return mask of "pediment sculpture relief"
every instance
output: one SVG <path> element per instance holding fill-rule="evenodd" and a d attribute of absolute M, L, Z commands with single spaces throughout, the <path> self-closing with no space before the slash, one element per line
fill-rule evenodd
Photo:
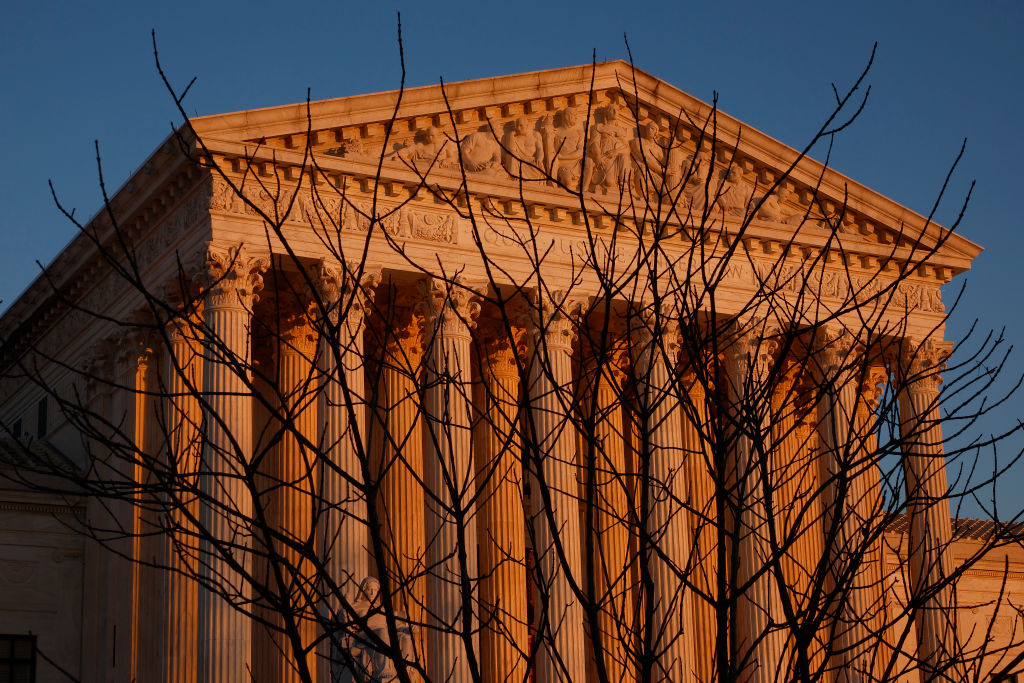
<path fill-rule="evenodd" d="M 488 126 L 482 126 L 480 129 L 465 136 L 461 143 L 461 151 L 463 163 L 467 172 L 474 173 L 496 174 L 501 173 L 502 150 Z"/>
<path fill-rule="evenodd" d="M 653 120 L 640 127 L 640 136 L 631 141 L 630 146 L 633 165 L 633 190 L 638 195 L 648 195 L 675 196 L 682 182 L 686 157 L 681 147 L 669 138 L 662 134 L 661 126 Z"/>
<path fill-rule="evenodd" d="M 455 173 L 461 167 L 467 174 L 514 181 L 518 179 L 555 183 L 572 191 L 614 195 L 626 188 L 634 196 L 678 202 L 679 208 L 698 217 L 703 212 L 740 220 L 758 204 L 755 220 L 794 225 L 808 218 L 811 224 L 827 230 L 833 225 L 846 232 L 854 217 L 826 212 L 815 204 L 810 210 L 793 201 L 793 188 L 777 187 L 770 195 L 763 184 L 753 182 L 749 166 L 716 163 L 709 151 L 693 151 L 676 137 L 671 117 L 662 112 L 642 110 L 640 121 L 621 93 L 613 90 L 602 103 L 593 107 L 588 128 L 586 120 L 588 107 L 576 99 L 552 113 L 533 114 L 531 108 L 513 118 L 493 119 L 478 110 L 467 117 L 478 122 L 458 139 L 434 123 L 413 131 L 409 139 L 390 139 L 385 161 L 398 162 L 421 173 Z M 373 133 L 344 138 L 326 153 L 347 158 L 376 159 L 380 151 L 382 126 L 374 124 Z"/>
<path fill-rule="evenodd" d="M 561 184 L 573 190 L 577 190 L 581 181 L 585 150 L 584 145 L 584 131 L 578 114 L 575 109 L 568 107 L 558 112 L 554 118 L 544 117 L 541 122 L 541 131 L 544 143 L 546 162 L 552 176 Z"/>
<path fill-rule="evenodd" d="M 753 188 L 744 180 L 743 175 L 738 167 L 732 166 L 728 170 L 720 172 L 721 182 L 717 192 L 716 204 L 728 215 L 740 217 L 746 214 L 749 202 L 753 195 Z"/>
<path fill-rule="evenodd" d="M 628 186 L 630 173 L 632 168 L 630 143 L 633 137 L 633 129 L 620 120 L 621 105 L 617 97 L 606 105 L 595 110 L 586 151 L 589 164 L 584 167 L 583 189 L 587 191 L 612 192 Z"/>
<path fill-rule="evenodd" d="M 399 151 L 399 157 L 423 173 L 432 167 L 444 169 L 457 167 L 457 158 L 456 147 L 437 126 L 430 126 L 426 128 L 416 131 L 412 144 Z"/>
<path fill-rule="evenodd" d="M 543 177 L 544 159 L 544 145 L 540 134 L 524 115 L 515 120 L 505 133 L 502 140 L 502 145 L 504 149 L 503 162 L 506 169 L 514 178 L 533 179 L 539 179 Z"/>

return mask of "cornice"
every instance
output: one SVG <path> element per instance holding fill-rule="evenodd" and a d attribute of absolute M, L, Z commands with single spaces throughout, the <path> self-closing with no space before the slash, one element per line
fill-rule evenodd
<path fill-rule="evenodd" d="M 785 250 L 790 255 L 812 259 L 820 255 L 825 264 L 842 264 L 854 274 L 869 274 L 892 277 L 914 271 L 917 278 L 934 281 L 937 286 L 945 283 L 970 264 L 940 252 L 922 261 L 912 248 L 870 242 L 855 234 L 840 235 L 838 240 L 805 224 L 796 236 L 792 226 L 753 218 L 743 232 L 743 248 L 754 261 L 775 262 Z M 580 239 L 585 239 L 584 221 L 589 221 L 591 234 L 611 236 L 612 220 L 606 213 L 612 200 L 597 196 L 587 198 L 583 206 L 565 193 L 546 186 L 520 192 L 513 183 L 481 178 L 468 184 L 474 209 L 494 217 L 503 216 L 514 221 L 524 220 L 528 215 L 533 224 L 579 232 Z M 444 200 L 431 196 L 436 191 L 454 198 L 462 179 L 450 174 L 430 173 L 430 189 L 422 187 L 421 180 L 412 169 L 392 168 L 374 187 L 377 165 L 368 162 L 322 157 L 317 160 L 319 171 L 317 182 L 331 185 L 320 185 L 320 201 L 338 200 L 343 187 L 347 204 L 363 204 L 368 208 L 375 193 L 379 214 L 413 200 L 434 204 L 435 210 L 446 210 L 456 218 Z M 302 169 L 303 154 L 292 150 L 265 150 L 247 157 L 244 143 L 218 142 L 213 159 L 229 177 L 238 178 L 246 163 L 258 168 L 264 162 L 271 163 L 283 177 L 280 186 L 282 197 L 288 197 L 297 187 L 298 171 Z M 708 242 L 718 242 L 724 234 L 726 244 L 742 229 L 741 217 L 714 218 Z M 309 203 L 309 176 L 302 178 L 304 187 L 284 222 L 295 224 L 309 224 L 303 216 Z M 262 220 L 240 202 L 229 208 L 221 207 L 214 198 L 213 212 L 247 213 L 259 224 Z M 272 212 L 274 202 L 265 197 L 249 197 L 257 203 L 263 200 L 265 212 Z M 458 196 L 458 203 L 464 207 L 467 200 Z M 665 222 L 678 225 L 679 221 L 669 218 Z"/>
<path fill-rule="evenodd" d="M 556 99 L 585 94 L 593 76 L 593 92 L 617 88 L 633 101 L 634 83 L 638 106 L 643 110 L 653 107 L 665 115 L 684 111 L 682 127 L 695 137 L 697 129 L 684 119 L 700 122 L 712 110 L 708 104 L 621 60 L 595 65 L 578 66 L 445 84 L 443 94 L 440 84 L 404 90 L 392 141 L 398 141 L 407 128 L 431 124 L 450 129 L 445 96 L 457 121 L 466 110 L 488 109 L 505 118 L 519 112 L 528 113 L 557 109 Z M 193 127 L 207 141 L 264 140 L 279 152 L 303 145 L 308 124 L 316 137 L 314 144 L 341 142 L 344 128 L 364 128 L 391 120 L 398 95 L 397 90 L 314 102 L 306 103 L 192 119 Z M 955 271 L 966 270 L 982 248 L 957 234 L 952 234 L 926 218 L 809 157 L 802 158 L 788 178 L 798 189 L 818 187 L 820 196 L 857 214 L 856 229 L 867 234 L 877 230 L 921 239 L 927 245 L 946 235 L 942 256 L 955 264 Z M 741 141 L 738 162 L 750 167 L 745 169 L 778 173 L 797 161 L 799 152 L 722 112 L 716 112 L 716 136 L 723 151 Z M 282 138 L 275 146 L 274 137 Z"/>
<path fill-rule="evenodd" d="M 110 247 L 116 238 L 105 206 L 85 225 L 89 235 L 78 233 L 0 317 L 0 337 L 4 343 L 0 350 L 0 367 L 20 355 L 30 342 L 35 343 L 72 310 L 62 299 L 79 304 L 96 290 L 97 285 L 109 274 L 109 269 L 99 256 L 96 240 Z M 166 232 L 167 224 L 184 201 L 210 176 L 185 157 L 176 140 L 168 138 L 111 198 L 110 203 L 124 236 L 140 260 L 153 259 L 153 249 L 166 244 L 166 239 L 157 239 L 155 231 Z"/>

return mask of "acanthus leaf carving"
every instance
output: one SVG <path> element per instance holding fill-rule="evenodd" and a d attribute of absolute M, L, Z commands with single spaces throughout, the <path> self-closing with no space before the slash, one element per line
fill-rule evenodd
<path fill-rule="evenodd" d="M 205 304 L 208 309 L 221 308 L 240 308 L 250 311 L 263 287 L 262 274 L 270 267 L 270 258 L 265 255 L 250 255 L 243 244 L 222 246 L 209 242 L 201 255 L 202 262 L 195 270 L 199 285 L 205 295 Z"/>

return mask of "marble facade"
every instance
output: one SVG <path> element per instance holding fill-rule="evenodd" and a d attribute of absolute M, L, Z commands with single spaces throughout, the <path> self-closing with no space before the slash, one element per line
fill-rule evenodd
<path fill-rule="evenodd" d="M 715 484 L 695 454 L 706 453 L 708 406 L 738 407 L 781 366 L 802 364 L 761 400 L 782 499 L 807 497 L 855 451 L 872 452 L 874 413 L 883 384 L 897 386 L 909 504 L 905 525 L 884 535 L 869 565 L 840 578 L 850 586 L 834 633 L 836 681 L 883 675 L 864 647 L 868 632 L 915 587 L 948 575 L 979 536 L 956 535 L 948 504 L 937 405 L 942 367 L 949 353 L 940 287 L 968 269 L 981 248 L 808 158 L 787 147 L 719 112 L 713 145 L 699 126 L 709 106 L 619 61 L 476 81 L 408 90 L 392 122 L 397 94 L 380 93 L 248 112 L 196 118 L 185 141 L 201 164 L 189 163 L 173 137 L 158 149 L 111 200 L 144 286 L 184 307 L 159 343 L 108 322 L 146 319 L 146 305 L 80 237 L 53 264 L 66 299 L 106 320 L 69 307 L 38 281 L 0 319 L 8 359 L 35 352 L 48 360 L 41 374 L 61 391 L 85 389 L 73 368 L 98 367 L 88 401 L 131 435 L 129 448 L 163 453 L 194 477 L 198 497 L 168 521 L 74 497 L 58 504 L 14 488 L 0 492 L 0 579 L 11 598 L 0 610 L 0 632 L 40 633 L 40 647 L 84 681 L 232 682 L 297 681 L 299 668 L 321 683 L 343 680 L 337 652 L 308 611 L 308 576 L 328 577 L 317 610 L 368 615 L 384 600 L 408 621 L 399 633 L 368 619 L 364 629 L 420 661 L 429 680 L 523 679 L 530 659 L 538 683 L 591 680 L 598 665 L 612 681 L 637 679 L 622 615 L 646 608 L 657 641 L 654 680 L 711 680 L 717 625 L 707 603 L 683 588 L 676 568 L 699 556 L 693 586 L 712 589 L 717 541 L 696 520 L 709 509 Z M 735 523 L 738 580 L 749 587 L 737 602 L 736 642 L 756 660 L 745 680 L 769 682 L 793 646 L 774 624 L 786 601 L 806 596 L 807 570 L 825 556 L 841 568 L 841 549 L 874 516 L 879 474 L 870 466 L 857 468 L 836 508 L 838 541 L 827 549 L 821 528 L 807 523 L 781 562 L 791 596 L 761 570 L 771 556 L 763 525 L 777 503 L 761 494 L 760 441 L 741 435 L 730 441 L 729 466 L 744 484 L 746 512 Z M 680 230 L 701 215 L 711 228 L 701 260 L 666 275 L 691 283 L 718 277 L 714 319 L 734 319 L 711 378 L 659 293 L 659 279 L 634 212 L 621 232 L 608 212 L 624 195 L 648 207 L 675 206 L 665 223 Z M 995 550 L 967 574 L 972 603 L 955 627 L 949 619 L 965 596 L 940 589 L 917 612 L 900 651 L 928 663 L 974 635 L 969 624 L 992 613 L 1007 559 L 1007 591 L 1024 589 L 1024 552 Z M 190 569 L 222 592 L 119 558 L 53 523 L 50 514 L 128 520 L 137 535 L 107 539 L 127 557 L 171 567 L 189 557 L 213 558 Z M 299 569 L 278 581 L 299 615 L 291 629 L 245 577 L 274 571 L 261 557 L 267 545 Z M 31 383 L 8 372 L 0 399 L 0 416 L 10 425 L 45 396 Z M 63 454 L 81 453 L 83 440 L 72 424 L 56 415 L 39 437 Z M 602 312 L 620 322 L 615 354 L 586 354 Z M 629 291 L 602 301 L 601 268 L 644 272 Z M 152 530 L 164 524 L 212 531 L 188 552 Z M 358 643 L 347 643 L 372 678 L 392 681 L 392 665 Z M 787 314 L 746 308 L 752 293 L 767 284 L 786 301 Z M 788 320 L 816 330 L 800 348 L 779 348 L 777 327 Z M 604 596 L 593 618 L 583 610 L 576 584 L 587 574 Z M 643 496 L 621 484 L 642 450 L 650 483 Z M 852 302 L 889 333 L 869 340 L 849 314 Z M 383 461 L 373 506 L 353 484 Z M 257 478 L 286 483 L 256 493 L 245 485 L 246 467 L 258 452 Z M 830 387 L 812 409 L 797 409 L 807 381 Z M 600 416 L 589 433 L 568 418 L 579 402 Z M 275 534 L 262 538 L 238 522 L 256 509 Z M 582 645 L 596 627 L 607 646 L 599 656 Z M 585 515 L 579 488 L 589 482 L 598 500 Z M 90 225 L 107 241 L 114 228 L 102 213 Z M 289 415 L 291 427 L 276 437 L 270 412 Z M 895 281 L 893 304 L 872 303 L 873 296 Z M 650 584 L 636 589 L 635 563 L 644 563 Z M 378 559 L 394 590 L 379 595 Z M 637 550 L 637 537 L 652 538 L 658 552 Z M 644 497 L 642 532 L 629 525 Z M 310 649 L 302 663 L 291 654 L 295 641 Z M 309 538 L 321 567 L 302 553 Z M 467 596 L 478 605 L 463 625 Z M 867 372 L 848 365 L 859 353 Z M 59 680 L 43 666 L 38 680 Z"/>

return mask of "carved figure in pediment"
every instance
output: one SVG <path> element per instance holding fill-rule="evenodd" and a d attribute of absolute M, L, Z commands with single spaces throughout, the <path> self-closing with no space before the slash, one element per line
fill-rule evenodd
<path fill-rule="evenodd" d="M 558 182 L 572 190 L 578 190 L 582 174 L 584 154 L 584 132 L 575 109 L 567 107 L 556 114 L 554 122 L 546 117 L 540 125 L 544 142 L 546 163 L 552 175 Z"/>
<path fill-rule="evenodd" d="M 791 208 L 784 203 L 790 194 L 780 186 L 776 188 L 774 192 L 766 196 L 762 204 L 757 211 L 756 217 L 761 220 L 779 223 L 793 223 L 795 218 L 797 220 L 802 216 L 794 214 Z M 754 199 L 752 203 L 756 204 L 759 199 Z"/>
<path fill-rule="evenodd" d="M 630 146 L 630 128 L 619 121 L 622 106 L 617 98 L 595 111 L 595 122 L 591 129 L 591 136 L 588 142 L 586 154 L 590 162 L 584 170 L 583 189 L 593 189 L 605 192 L 623 187 L 628 178 L 631 169 Z"/>
<path fill-rule="evenodd" d="M 337 156 L 349 158 L 365 158 L 370 156 L 369 152 L 366 148 L 361 138 L 357 137 L 343 139 L 337 147 L 326 150 L 326 153 L 333 156 Z"/>
<path fill-rule="evenodd" d="M 455 147 L 436 126 L 430 126 L 416 132 L 412 145 L 405 148 L 399 153 L 405 160 L 419 170 L 424 171 L 432 167 L 439 168 L 449 168 L 457 165 Z"/>
<path fill-rule="evenodd" d="M 503 162 L 506 169 L 515 178 L 534 179 L 542 177 L 542 173 L 539 169 L 543 167 L 544 157 L 544 146 L 540 133 L 531 127 L 529 121 L 524 117 L 519 117 L 505 134 L 502 141 L 504 149 Z"/>
<path fill-rule="evenodd" d="M 712 188 L 717 190 L 716 204 L 727 214 L 738 216 L 744 216 L 752 193 L 752 188 L 744 179 L 741 170 L 736 166 L 732 166 L 726 171 L 720 188 Z"/>
<path fill-rule="evenodd" d="M 702 211 L 706 203 L 706 194 L 708 199 L 713 199 L 717 189 L 717 184 L 713 181 L 708 186 L 708 174 L 712 164 L 709 156 L 699 156 L 685 160 L 683 166 L 684 172 L 689 169 L 689 175 L 685 178 L 683 194 L 687 203 L 694 212 Z"/>
<path fill-rule="evenodd" d="M 461 147 L 462 160 L 466 171 L 477 173 L 496 173 L 501 166 L 501 148 L 490 129 L 484 125 L 478 130 L 468 135 L 462 140 Z"/>
<path fill-rule="evenodd" d="M 668 195 L 675 192 L 682 181 L 684 154 L 677 145 L 673 145 L 671 139 L 661 135 L 661 128 L 655 121 L 651 121 L 640 128 L 640 136 L 631 141 L 630 145 L 633 164 L 633 185 L 637 194 L 643 194 L 645 189 L 649 195 Z"/>

